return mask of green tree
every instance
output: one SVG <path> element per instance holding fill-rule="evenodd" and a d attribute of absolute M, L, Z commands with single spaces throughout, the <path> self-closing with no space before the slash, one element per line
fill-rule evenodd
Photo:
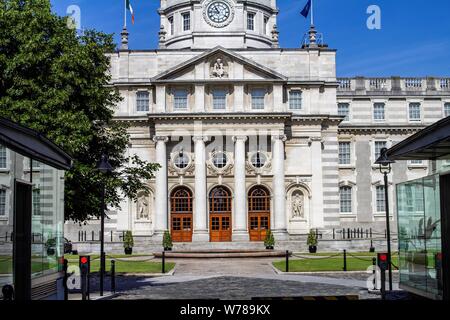
<path fill-rule="evenodd" d="M 50 0 L 0 0 L 0 115 L 36 130 L 43 134 L 60 146 L 74 158 L 74 167 L 66 175 L 65 206 L 66 218 L 81 222 L 100 215 L 101 202 L 100 197 L 102 185 L 106 185 L 106 203 L 111 207 L 118 208 L 122 197 L 136 198 L 139 191 L 149 192 L 146 182 L 160 166 L 146 162 L 136 156 L 126 157 L 126 150 L 130 140 L 126 125 L 113 120 L 114 108 L 121 99 L 120 95 L 109 85 L 111 78 L 109 72 L 110 61 L 108 54 L 116 50 L 112 35 L 92 30 L 86 32 L 79 37 L 74 30 L 67 27 L 67 18 L 52 14 Z M 97 171 L 96 167 L 102 153 L 108 154 L 110 162 L 115 171 L 107 177 Z"/>

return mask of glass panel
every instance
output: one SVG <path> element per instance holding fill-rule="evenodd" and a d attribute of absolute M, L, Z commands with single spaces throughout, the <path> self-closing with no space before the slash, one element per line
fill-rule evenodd
<path fill-rule="evenodd" d="M 181 89 L 174 91 L 174 109 L 177 110 L 187 110 L 187 98 L 188 94 L 187 90 Z"/>
<path fill-rule="evenodd" d="M 446 117 L 450 116 L 450 103 L 445 103 L 444 108 L 444 116 Z"/>
<path fill-rule="evenodd" d="M 212 220 L 212 230 L 215 231 L 219 231 L 220 229 L 220 221 L 218 217 L 213 217 Z"/>
<path fill-rule="evenodd" d="M 289 96 L 289 106 L 291 110 L 301 110 L 302 108 L 302 92 L 300 91 L 290 91 Z"/>
<path fill-rule="evenodd" d="M 351 147 L 350 142 L 339 142 L 339 164 L 343 165 L 347 165 L 351 163 Z"/>
<path fill-rule="evenodd" d="M 403 284 L 436 296 L 442 296 L 442 290 L 439 279 L 441 275 L 436 268 L 441 264 L 435 260 L 441 258 L 441 239 L 440 204 L 439 175 L 431 176 L 397 185 L 397 198 L 399 238 L 399 256 L 400 282 Z"/>
<path fill-rule="evenodd" d="M 222 217 L 222 230 L 226 231 L 230 230 L 230 218 L 228 217 Z"/>
<path fill-rule="evenodd" d="M 265 95 L 266 91 L 263 89 L 255 89 L 251 91 L 252 109 L 263 110 L 265 106 Z"/>
<path fill-rule="evenodd" d="M 181 229 L 181 218 L 176 218 L 175 216 L 172 220 L 172 227 L 174 231 L 180 231 Z"/>
<path fill-rule="evenodd" d="M 263 230 L 267 230 L 269 225 L 269 218 L 267 217 L 261 217 L 261 224 L 260 229 Z"/>
<path fill-rule="evenodd" d="M 255 14 L 251 13 L 248 13 L 247 18 L 247 29 L 250 30 L 254 30 L 254 22 Z"/>
<path fill-rule="evenodd" d="M 190 18 L 190 13 L 184 13 L 183 16 L 183 31 L 187 31 L 190 30 L 191 27 L 189 26 L 191 25 Z"/>
<path fill-rule="evenodd" d="M 258 230 L 258 217 L 250 217 L 250 228 L 253 230 Z"/>
<path fill-rule="evenodd" d="M 7 169 L 7 152 L 5 147 L 1 145 L 0 146 L 0 169 Z"/>
<path fill-rule="evenodd" d="M 343 213 L 351 213 L 352 211 L 352 188 L 350 187 L 345 186 L 340 188 L 340 212 Z"/>
<path fill-rule="evenodd" d="M 141 92 L 137 92 L 137 101 L 136 103 L 137 107 L 137 111 L 149 111 L 149 93 L 144 91 L 139 91 Z"/>
<path fill-rule="evenodd" d="M 226 100 L 227 92 L 224 90 L 220 90 L 217 89 L 213 90 L 213 109 L 216 110 L 225 110 L 226 108 Z"/>
<path fill-rule="evenodd" d="M 32 273 L 34 278 L 49 271 L 56 271 L 61 270 L 61 259 L 64 254 L 64 241 L 63 232 L 64 210 L 64 177 L 62 172 L 44 164 L 37 165 L 37 161 L 33 161 L 33 169 L 32 173 L 33 179 L 33 193 L 32 204 L 33 208 L 32 225 Z"/>
<path fill-rule="evenodd" d="M 190 231 L 191 229 L 192 224 L 191 222 L 191 218 L 185 218 L 187 217 L 183 218 L 183 230 L 186 231 Z"/>
<path fill-rule="evenodd" d="M 383 103 L 375 103 L 374 106 L 374 120 L 385 120 L 385 104 Z"/>
<path fill-rule="evenodd" d="M 338 106 L 338 115 L 343 116 L 345 116 L 344 121 L 349 121 L 349 104 L 347 103 L 339 103 Z"/>
<path fill-rule="evenodd" d="M 381 149 L 385 148 L 387 145 L 386 141 L 376 141 L 375 144 L 375 152 L 374 156 L 376 161 L 380 156 L 381 152 Z"/>
<path fill-rule="evenodd" d="M 421 103 L 411 103 L 409 106 L 409 114 L 410 120 L 417 121 L 421 119 L 420 104 Z"/>

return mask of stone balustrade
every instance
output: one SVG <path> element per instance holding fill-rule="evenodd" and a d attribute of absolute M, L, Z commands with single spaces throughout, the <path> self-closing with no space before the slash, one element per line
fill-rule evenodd
<path fill-rule="evenodd" d="M 384 78 L 374 78 L 357 77 L 353 78 L 338 78 L 338 92 L 341 94 L 349 93 L 354 94 L 355 92 L 364 93 L 385 94 L 394 92 L 397 94 L 410 94 L 411 92 L 427 94 L 434 92 L 450 92 L 450 78 L 434 78 L 430 77 L 422 78 L 402 78 L 398 77 Z"/>

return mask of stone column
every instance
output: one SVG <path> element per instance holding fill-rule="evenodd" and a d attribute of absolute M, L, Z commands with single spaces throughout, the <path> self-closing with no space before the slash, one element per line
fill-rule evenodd
<path fill-rule="evenodd" d="M 285 135 L 278 135 L 272 137 L 273 142 L 272 155 L 273 179 L 273 188 L 274 196 L 273 194 L 274 204 L 274 224 L 272 229 L 276 239 L 281 240 L 286 240 L 288 237 L 287 230 L 286 207 L 285 173 L 285 152 L 284 143 L 287 139 Z"/>
<path fill-rule="evenodd" d="M 168 230 L 168 185 L 167 162 L 167 155 L 166 144 L 168 141 L 168 136 L 156 136 L 152 139 L 156 144 L 156 163 L 160 164 L 161 167 L 159 169 L 155 174 L 155 217 L 154 226 L 156 235 L 161 237 L 165 230 Z"/>
<path fill-rule="evenodd" d="M 207 203 L 208 199 L 207 194 L 207 183 L 206 166 L 205 143 L 209 138 L 202 136 L 194 136 L 193 140 L 195 144 L 195 185 L 194 208 L 194 216 L 193 239 L 194 242 L 209 242 L 208 226 Z"/>
<path fill-rule="evenodd" d="M 249 241 L 249 235 L 247 225 L 247 214 L 246 205 L 247 201 L 246 182 L 246 147 L 247 136 L 236 136 L 232 138 L 235 143 L 235 174 L 234 203 L 234 220 L 233 241 Z"/>

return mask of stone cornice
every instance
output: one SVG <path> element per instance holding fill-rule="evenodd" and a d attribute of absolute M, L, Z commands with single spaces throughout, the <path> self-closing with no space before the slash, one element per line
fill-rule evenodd
<path fill-rule="evenodd" d="M 224 121 L 231 120 L 255 120 L 266 119 L 286 121 L 291 119 L 293 113 L 270 113 L 267 112 L 263 113 L 171 113 L 149 114 L 148 119 L 153 122 L 163 121 L 192 120 L 220 120 Z"/>
<path fill-rule="evenodd" d="M 358 125 L 353 125 L 349 126 L 347 125 L 345 126 L 341 126 L 337 129 L 339 134 L 348 133 L 360 133 L 358 134 L 365 133 L 369 134 L 372 133 L 392 133 L 411 134 L 419 131 L 427 127 L 423 125 L 401 125 L 397 126 L 393 125 L 392 126 Z"/>

